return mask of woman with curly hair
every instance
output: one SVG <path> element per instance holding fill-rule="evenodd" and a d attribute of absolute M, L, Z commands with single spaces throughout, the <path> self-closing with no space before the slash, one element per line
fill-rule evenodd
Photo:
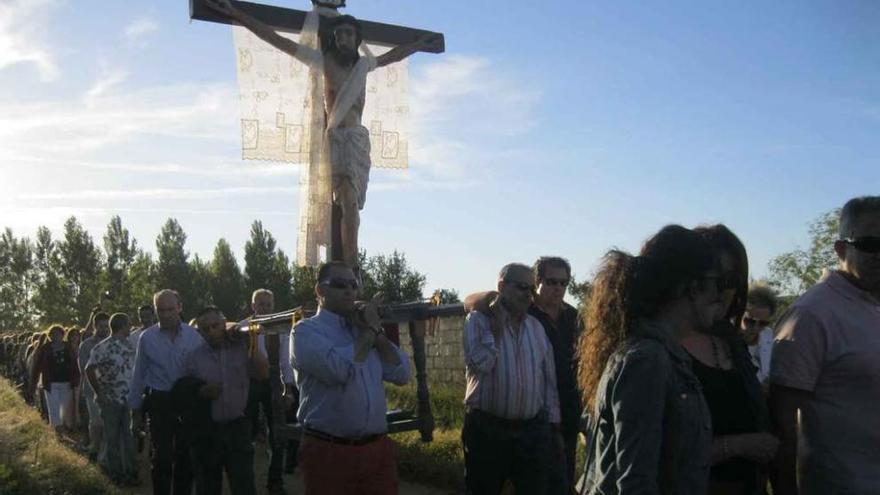
<path fill-rule="evenodd" d="M 712 326 L 720 309 L 717 261 L 704 238 L 693 231 L 676 225 L 663 228 L 645 243 L 637 257 L 615 249 L 606 254 L 595 278 L 586 313 L 585 330 L 579 342 L 580 366 L 578 380 L 590 418 L 590 430 L 584 482 L 580 494 L 647 494 L 704 495 L 708 485 L 711 438 L 711 419 L 697 379 L 691 370 L 691 359 L 679 343 L 685 337 Z"/>

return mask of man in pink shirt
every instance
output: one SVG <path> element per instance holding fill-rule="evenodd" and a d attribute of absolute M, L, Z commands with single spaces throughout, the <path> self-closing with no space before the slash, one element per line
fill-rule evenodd
<path fill-rule="evenodd" d="M 840 239 L 833 245 L 841 263 L 838 270 L 827 270 L 819 283 L 798 299 L 780 319 L 772 356 L 770 378 L 770 401 L 782 442 L 774 489 L 776 495 L 807 494 L 880 494 L 880 343 L 880 196 L 853 198 L 842 208 L 840 220 Z"/>

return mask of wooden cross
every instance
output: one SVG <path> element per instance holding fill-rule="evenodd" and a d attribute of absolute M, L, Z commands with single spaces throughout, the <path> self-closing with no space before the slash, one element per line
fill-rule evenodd
<path fill-rule="evenodd" d="M 301 31 L 308 12 L 299 10 L 242 1 L 231 0 L 231 3 L 238 9 L 280 32 L 291 32 L 296 33 Z M 368 43 L 389 46 L 396 46 L 412 42 L 428 34 L 433 34 L 441 36 L 441 42 L 437 50 L 422 50 L 427 52 L 440 53 L 445 52 L 445 45 L 442 34 L 424 30 L 368 21 L 359 20 L 363 28 L 363 40 Z M 206 0 L 190 0 L 190 15 L 191 19 L 228 24 L 235 24 L 232 20 L 221 15 L 206 5 Z"/>
<path fill-rule="evenodd" d="M 410 324 L 410 332 L 415 352 L 415 361 L 419 386 L 418 421 L 400 421 L 389 425 L 390 431 L 400 431 L 418 428 L 421 432 L 423 441 L 430 441 L 432 437 L 433 423 L 425 372 L 424 337 L 424 323 L 413 320 Z M 393 47 L 413 42 L 427 35 L 438 35 L 441 41 L 433 47 L 421 51 L 435 53 L 443 53 L 445 49 L 443 34 L 429 31 L 369 21 L 359 20 L 362 27 L 363 41 L 368 43 Z M 268 333 L 265 338 L 270 371 L 269 375 L 272 398 L 273 420 L 276 433 L 274 437 L 274 447 L 283 448 L 285 439 L 297 435 L 297 430 L 284 422 L 285 417 L 281 397 L 281 384 L 278 360 L 279 337 L 277 333 Z M 242 1 L 231 0 L 232 4 L 239 10 L 262 22 L 276 31 L 296 33 L 301 31 L 308 12 L 299 10 Z M 218 13 L 207 5 L 205 0 L 190 0 L 190 19 L 234 25 L 234 21 Z M 342 246 L 337 231 L 331 246 Z"/>

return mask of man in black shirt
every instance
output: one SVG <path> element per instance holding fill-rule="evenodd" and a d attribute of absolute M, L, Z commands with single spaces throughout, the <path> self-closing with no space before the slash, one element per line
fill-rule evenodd
<path fill-rule="evenodd" d="M 536 285 L 536 292 L 533 303 L 528 312 L 541 322 L 553 347 L 561 418 L 560 427 L 564 445 L 564 462 L 552 463 L 549 475 L 548 494 L 568 494 L 572 493 L 579 418 L 582 410 L 581 402 L 576 380 L 577 364 L 575 353 L 582 325 L 577 309 L 565 302 L 564 297 L 571 278 L 571 268 L 568 261 L 559 257 L 540 257 L 533 266 Z"/>

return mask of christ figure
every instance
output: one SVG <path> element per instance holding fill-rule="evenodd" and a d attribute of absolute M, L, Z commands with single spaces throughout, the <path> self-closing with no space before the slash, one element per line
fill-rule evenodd
<path fill-rule="evenodd" d="M 354 17 L 347 15 L 321 18 L 320 39 L 320 52 L 279 35 L 274 29 L 238 9 L 228 0 L 208 0 L 207 4 L 217 12 L 230 18 L 276 48 L 310 66 L 321 66 L 323 73 L 325 128 L 325 138 L 332 178 L 333 213 L 332 217 L 333 231 L 340 233 L 341 249 L 331 249 L 331 257 L 338 257 L 354 269 L 358 270 L 358 232 L 360 221 L 360 211 L 364 206 L 371 164 L 370 157 L 370 133 L 361 123 L 366 94 L 365 76 L 367 72 L 402 60 L 419 51 L 442 49 L 443 38 L 438 34 L 425 35 L 414 42 L 398 46 L 377 57 L 359 55 L 359 50 L 363 41 L 361 25 Z M 319 1 L 320 7 L 327 8 L 328 4 Z"/>

